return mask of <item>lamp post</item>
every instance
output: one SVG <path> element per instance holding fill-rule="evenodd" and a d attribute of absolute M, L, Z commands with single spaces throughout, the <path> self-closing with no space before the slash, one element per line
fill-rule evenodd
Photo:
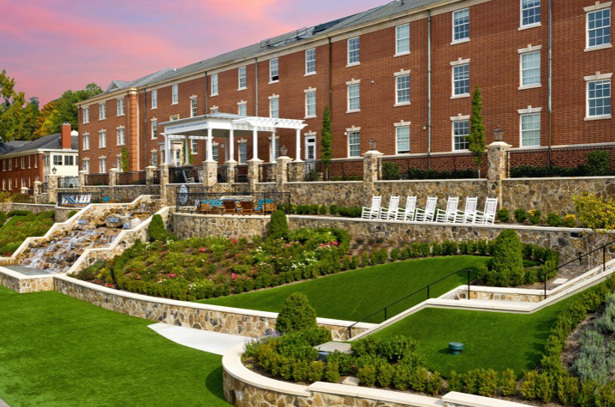
<path fill-rule="evenodd" d="M 54 167 L 52 169 L 52 173 L 54 176 L 57 172 L 57 169 L 58 168 Z"/>
<path fill-rule="evenodd" d="M 494 130 L 493 133 L 494 138 L 496 142 L 502 141 L 504 132 L 498 125 Z"/>
<path fill-rule="evenodd" d="M 369 143 L 369 147 L 372 151 L 377 149 L 377 142 L 374 138 L 370 138 Z"/>
<path fill-rule="evenodd" d="M 280 152 L 281 156 L 287 156 L 288 150 L 288 148 L 284 145 L 280 147 Z"/>

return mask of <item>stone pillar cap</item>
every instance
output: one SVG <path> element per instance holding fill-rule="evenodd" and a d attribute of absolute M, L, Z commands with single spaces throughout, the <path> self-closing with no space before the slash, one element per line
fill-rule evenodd
<path fill-rule="evenodd" d="M 503 141 L 495 141 L 493 142 L 487 146 L 488 148 L 495 147 L 503 147 L 510 148 L 513 146 Z"/>
<path fill-rule="evenodd" d="M 376 150 L 369 150 L 363 154 L 365 155 L 363 156 L 373 156 L 377 155 L 379 156 L 384 155 L 384 154 Z"/>

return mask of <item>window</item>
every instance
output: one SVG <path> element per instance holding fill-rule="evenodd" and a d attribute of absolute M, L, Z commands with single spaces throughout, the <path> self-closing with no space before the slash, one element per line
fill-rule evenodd
<path fill-rule="evenodd" d="M 306 118 L 309 117 L 316 117 L 316 90 L 314 89 L 308 89 L 305 93 L 305 114 Z"/>
<path fill-rule="evenodd" d="M 453 148 L 455 151 L 464 150 L 468 150 L 469 144 L 467 138 L 469 134 L 469 120 L 457 120 L 453 122 Z"/>
<path fill-rule="evenodd" d="M 602 46 L 606 46 L 610 44 L 610 8 L 604 8 L 599 10 L 591 11 L 587 13 L 587 47 L 589 48 Z"/>
<path fill-rule="evenodd" d="M 152 133 L 151 131 L 152 137 L 152 139 L 157 139 L 157 132 L 158 134 L 157 125 L 157 119 L 152 119 L 151 121 Z"/>
<path fill-rule="evenodd" d="M 197 110 L 197 98 L 198 97 L 194 96 L 190 98 L 191 113 L 191 117 L 194 117 L 198 115 Z"/>
<path fill-rule="evenodd" d="M 406 54 L 410 52 L 410 28 L 409 24 L 405 24 L 396 27 L 396 55 L 401 55 Z"/>
<path fill-rule="evenodd" d="M 84 133 L 83 136 L 83 150 L 89 150 L 90 148 L 90 134 L 88 133 Z"/>
<path fill-rule="evenodd" d="M 540 54 L 540 50 L 535 52 L 530 52 L 521 54 L 521 86 L 523 87 L 535 85 L 540 85 L 540 78 L 541 72 L 540 67 L 541 59 Z"/>
<path fill-rule="evenodd" d="M 470 18 L 469 13 L 469 9 L 464 9 L 453 12 L 452 16 L 453 20 L 453 43 L 458 42 L 463 42 L 469 40 Z"/>
<path fill-rule="evenodd" d="M 173 85 L 172 86 L 172 104 L 177 104 L 178 102 L 178 86 L 179 85 L 175 84 Z"/>
<path fill-rule="evenodd" d="M 122 171 L 122 161 L 121 154 L 117 154 L 116 157 L 116 161 L 112 163 L 118 170 Z"/>
<path fill-rule="evenodd" d="M 25 156 L 22 156 L 21 159 L 21 169 L 25 169 Z"/>
<path fill-rule="evenodd" d="M 122 97 L 121 99 L 117 99 L 117 116 L 124 116 L 125 112 L 125 101 Z"/>
<path fill-rule="evenodd" d="M 247 75 L 246 66 L 238 68 L 238 90 L 242 90 L 247 88 Z"/>
<path fill-rule="evenodd" d="M 219 107 L 217 106 L 212 106 L 210 109 L 210 111 L 212 114 L 220 112 L 219 111 Z"/>
<path fill-rule="evenodd" d="M 360 83 L 355 83 L 350 85 L 349 83 L 347 92 L 348 96 L 348 112 L 355 112 L 360 110 Z"/>
<path fill-rule="evenodd" d="M 31 163 L 32 155 L 28 155 L 28 168 L 31 168 Z"/>
<path fill-rule="evenodd" d="M 103 131 L 99 131 L 99 148 L 105 148 L 106 146 L 106 131 L 102 130 Z"/>
<path fill-rule="evenodd" d="M 242 142 L 238 144 L 239 159 L 239 163 L 244 164 L 247 162 L 247 144 L 246 142 Z"/>
<path fill-rule="evenodd" d="M 247 102 L 243 101 L 238 103 L 238 115 L 243 116 L 247 116 Z"/>
<path fill-rule="evenodd" d="M 172 115 L 169 120 L 172 121 L 176 121 L 180 119 L 180 115 L 178 114 L 174 115 Z"/>
<path fill-rule="evenodd" d="M 269 60 L 269 81 L 270 83 L 279 81 L 279 62 L 278 58 L 273 58 Z"/>
<path fill-rule="evenodd" d="M 211 75 L 211 96 L 219 95 L 218 94 L 218 74 L 216 73 Z"/>
<path fill-rule="evenodd" d="M 90 171 L 90 159 L 88 158 L 84 158 L 83 161 L 83 170 L 87 173 L 91 172 Z"/>
<path fill-rule="evenodd" d="M 192 139 L 191 142 L 191 153 L 192 155 L 196 155 L 198 150 L 198 140 Z"/>
<path fill-rule="evenodd" d="M 37 168 L 38 168 L 38 160 L 36 156 L 35 155 L 34 162 L 34 167 Z"/>
<path fill-rule="evenodd" d="M 125 144 L 125 128 L 123 127 L 118 127 L 117 130 L 117 145 L 120 146 Z"/>
<path fill-rule="evenodd" d="M 316 49 L 308 49 L 305 53 L 305 73 L 306 75 L 315 74 L 316 72 Z"/>
<path fill-rule="evenodd" d="M 153 90 L 151 94 L 151 99 L 152 97 L 151 104 L 152 109 L 156 109 L 158 104 L 157 90 Z"/>
<path fill-rule="evenodd" d="M 83 121 L 82 121 L 84 124 L 89 123 L 89 107 L 84 107 L 82 110 L 83 114 L 83 118 L 82 116 Z"/>
<path fill-rule="evenodd" d="M 63 165 L 62 156 L 60 155 L 53 155 L 53 165 L 55 166 L 59 166 Z"/>
<path fill-rule="evenodd" d="M 360 131 L 352 130 L 354 131 L 348 131 L 348 157 L 359 157 L 360 155 Z"/>
<path fill-rule="evenodd" d="M 591 118 L 602 117 L 610 117 L 611 113 L 611 87 L 610 78 L 606 80 L 587 81 L 587 116 Z"/>
<path fill-rule="evenodd" d="M 9 171 L 12 170 L 12 164 L 13 160 L 11 159 L 8 160 L 9 164 Z"/>
<path fill-rule="evenodd" d="M 99 173 L 106 173 L 106 157 L 100 157 L 99 160 Z"/>
<path fill-rule="evenodd" d="M 65 155 L 67 156 L 64 156 L 64 165 L 74 165 L 74 156 L 69 155 Z"/>
<path fill-rule="evenodd" d="M 410 153 L 410 127 L 406 125 L 398 126 L 395 128 L 396 132 L 396 153 L 401 154 Z"/>
<path fill-rule="evenodd" d="M 158 166 L 158 154 L 157 150 L 153 150 L 151 153 L 151 159 L 150 164 L 153 166 Z"/>
<path fill-rule="evenodd" d="M 360 63 L 360 38 L 358 37 L 351 38 L 347 40 L 347 60 L 348 65 L 355 65 Z"/>
<path fill-rule="evenodd" d="M 212 157 L 214 161 L 218 162 L 219 160 L 219 145 L 217 144 L 213 144 L 212 147 Z"/>
<path fill-rule="evenodd" d="M 104 102 L 99 104 L 99 120 L 102 120 L 106 119 L 106 105 Z"/>
<path fill-rule="evenodd" d="M 540 23 L 540 0 L 521 0 L 521 26 L 524 27 L 528 26 L 537 25 Z"/>
<path fill-rule="evenodd" d="M 269 113 L 271 118 L 279 118 L 279 97 L 275 96 L 273 96 L 269 98 Z"/>
<path fill-rule="evenodd" d="M 520 116 L 521 120 L 521 147 L 531 147 L 540 146 L 540 113 L 534 113 L 530 114 L 523 114 Z"/>
<path fill-rule="evenodd" d="M 403 73 L 396 76 L 396 105 L 410 104 L 410 74 Z"/>
<path fill-rule="evenodd" d="M 469 96 L 469 64 L 467 63 L 457 65 L 453 66 L 453 96 Z"/>

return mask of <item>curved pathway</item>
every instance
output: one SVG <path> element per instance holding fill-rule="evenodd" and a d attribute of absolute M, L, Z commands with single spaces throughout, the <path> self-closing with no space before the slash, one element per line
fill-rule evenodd
<path fill-rule="evenodd" d="M 165 338 L 182 345 L 206 352 L 223 356 L 226 352 L 240 344 L 247 343 L 255 339 L 247 337 L 197 329 L 172 325 L 164 323 L 158 323 L 147 326 Z M 0 407 L 4 407 L 0 401 Z"/>

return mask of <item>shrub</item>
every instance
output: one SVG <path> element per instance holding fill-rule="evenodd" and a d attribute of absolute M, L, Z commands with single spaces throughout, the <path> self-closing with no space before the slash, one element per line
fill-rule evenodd
<path fill-rule="evenodd" d="M 525 374 L 520 390 L 521 395 L 527 400 L 532 400 L 537 398 L 536 387 L 537 378 L 539 374 L 537 371 L 529 371 L 525 373 Z"/>
<path fill-rule="evenodd" d="M 448 386 L 448 390 L 450 391 L 463 392 L 463 375 L 459 374 L 455 371 L 451 371 L 449 375 Z"/>
<path fill-rule="evenodd" d="M 330 361 L 326 364 L 325 371 L 325 379 L 329 382 L 335 383 L 339 382 L 340 378 L 339 366 L 337 363 L 331 362 Z"/>
<path fill-rule="evenodd" d="M 7 217 L 20 216 L 26 216 L 32 214 L 32 212 L 31 211 L 23 210 L 10 210 L 12 211 L 8 212 Z"/>
<path fill-rule="evenodd" d="M 515 219 L 518 223 L 523 223 L 528 219 L 528 215 L 526 210 L 524 209 L 518 209 L 514 211 L 514 215 Z"/>
<path fill-rule="evenodd" d="M 542 216 L 541 211 L 537 209 L 533 209 L 533 210 L 528 211 L 528 218 L 531 224 L 535 225 L 541 222 Z"/>
<path fill-rule="evenodd" d="M 489 397 L 493 396 L 497 392 L 498 388 L 498 376 L 496 372 L 492 369 L 480 369 L 478 376 L 478 394 L 482 396 Z"/>
<path fill-rule="evenodd" d="M 496 239 L 491 263 L 492 267 L 492 271 L 495 275 L 490 278 L 490 282 L 502 286 L 518 285 L 523 283 L 524 274 L 522 252 L 522 246 L 518 236 L 514 230 L 503 230 Z"/>
<path fill-rule="evenodd" d="M 507 369 L 502 373 L 500 381 L 500 386 L 502 395 L 506 397 L 515 395 L 517 388 L 517 383 L 515 375 L 513 369 Z"/>
<path fill-rule="evenodd" d="M 553 227 L 557 227 L 562 225 L 563 221 L 562 217 L 559 214 L 555 213 L 549 213 L 547 217 L 547 223 L 548 225 Z"/>
<path fill-rule="evenodd" d="M 71 210 L 68 215 L 68 217 L 69 219 L 73 217 L 74 215 L 78 213 L 78 211 L 76 210 Z"/>
<path fill-rule="evenodd" d="M 361 217 L 362 208 L 359 206 L 355 206 L 351 207 L 339 207 L 338 210 L 339 215 L 343 217 L 347 217 L 356 218 Z"/>
<path fill-rule="evenodd" d="M 458 247 L 457 242 L 453 241 L 444 241 L 442 244 L 442 251 L 441 249 L 442 255 L 448 256 L 451 255 L 456 255 L 458 250 Z"/>
<path fill-rule="evenodd" d="M 384 388 L 389 387 L 391 384 L 395 369 L 393 365 L 386 363 L 382 363 L 377 366 L 376 382 L 377 380 L 378 385 Z"/>
<path fill-rule="evenodd" d="M 312 361 L 309 366 L 308 371 L 307 377 L 310 382 L 314 382 L 322 380 L 324 371 L 324 362 L 320 361 Z"/>
<path fill-rule="evenodd" d="M 573 214 L 568 214 L 563 218 L 562 223 L 562 225 L 566 227 L 571 227 L 569 228 L 575 227 L 577 222 L 576 220 L 576 216 Z"/>
<path fill-rule="evenodd" d="M 362 385 L 370 387 L 374 386 L 376 379 L 376 375 L 377 371 L 375 366 L 371 365 L 367 365 L 358 369 L 357 373 L 357 377 Z"/>
<path fill-rule="evenodd" d="M 318 210 L 318 214 L 322 215 L 326 215 L 327 213 L 327 208 L 324 204 L 320 206 Z"/>
<path fill-rule="evenodd" d="M 270 220 L 268 224 L 268 237 L 273 239 L 286 238 L 288 234 L 288 225 L 286 215 L 284 211 L 278 210 L 272 213 Z"/>
<path fill-rule="evenodd" d="M 313 329 L 317 327 L 316 318 L 316 313 L 314 309 L 310 304 L 307 296 L 300 292 L 294 292 L 285 301 L 277 318 L 276 323 L 276 329 L 282 333 L 290 333 L 309 329 Z"/>
<path fill-rule="evenodd" d="M 508 223 L 510 220 L 510 214 L 508 210 L 509 209 L 501 208 L 503 209 L 499 209 L 496 214 L 497 216 L 498 221 L 502 223 Z"/>
<path fill-rule="evenodd" d="M 596 150 L 588 153 L 586 157 L 586 165 L 585 167 L 588 175 L 593 176 L 602 176 L 608 174 L 608 169 L 610 161 L 610 157 L 608 152 L 604 150 Z"/>
<path fill-rule="evenodd" d="M 6 222 L 7 216 L 4 212 L 0 212 L 0 227 Z"/>
<path fill-rule="evenodd" d="M 382 179 L 385 180 L 399 180 L 401 177 L 399 165 L 397 163 L 389 162 L 384 162 L 382 165 Z"/>
<path fill-rule="evenodd" d="M 152 218 L 149 227 L 149 231 L 150 241 L 166 241 L 168 237 L 168 233 L 165 226 L 162 218 L 160 214 L 155 214 Z"/>
<path fill-rule="evenodd" d="M 333 204 L 329 206 L 329 211 L 330 215 L 337 215 L 339 213 L 339 209 L 338 205 L 334 204 Z"/>

